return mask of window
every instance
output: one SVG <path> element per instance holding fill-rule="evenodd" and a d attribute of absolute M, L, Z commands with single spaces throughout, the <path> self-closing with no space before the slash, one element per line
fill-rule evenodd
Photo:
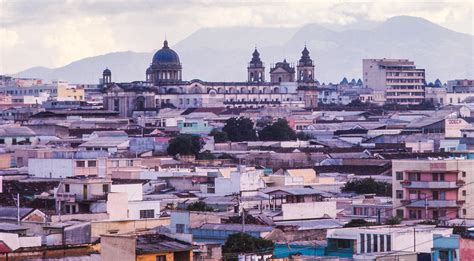
<path fill-rule="evenodd" d="M 364 250 L 365 244 L 365 234 L 360 234 L 360 242 L 361 240 L 360 245 L 361 247 L 360 252 L 363 253 L 364 253 L 365 249 Z"/>
<path fill-rule="evenodd" d="M 384 244 L 384 235 L 380 235 L 380 252 L 384 252 L 385 247 Z"/>
<path fill-rule="evenodd" d="M 396 174 L 396 180 L 403 180 L 403 172 L 397 171 Z"/>
<path fill-rule="evenodd" d="M 65 192 L 68 192 L 66 193 L 70 192 L 70 185 L 69 184 L 65 184 Z"/>
<path fill-rule="evenodd" d="M 402 199 L 403 197 L 403 190 L 396 190 L 396 198 L 398 199 Z"/>
<path fill-rule="evenodd" d="M 467 215 L 467 209 L 463 209 L 462 211 L 463 215 Z"/>
<path fill-rule="evenodd" d="M 404 219 L 404 211 L 400 209 L 397 209 L 396 211 L 396 215 L 397 217 L 402 219 L 403 217 Z"/>
<path fill-rule="evenodd" d="M 117 160 L 113 160 L 112 162 L 112 166 L 115 167 L 119 167 L 119 161 Z"/>
<path fill-rule="evenodd" d="M 432 180 L 435 181 L 445 181 L 445 174 L 443 173 L 433 173 L 432 176 Z"/>
<path fill-rule="evenodd" d="M 348 249 L 352 248 L 351 241 L 352 240 L 344 239 L 338 239 L 337 242 L 337 248 L 340 249 Z"/>
<path fill-rule="evenodd" d="M 409 173 L 409 180 L 412 181 L 420 181 L 420 173 Z"/>
<path fill-rule="evenodd" d="M 97 162 L 95 161 L 88 161 L 88 167 L 96 167 L 97 166 Z"/>
<path fill-rule="evenodd" d="M 113 110 L 115 111 L 119 111 L 119 99 L 114 99 Z"/>
<path fill-rule="evenodd" d="M 85 167 L 85 161 L 76 161 L 76 167 L 82 168 Z"/>
<path fill-rule="evenodd" d="M 387 246 L 386 251 L 389 252 L 391 251 L 391 236 L 389 235 L 386 236 Z"/>
<path fill-rule="evenodd" d="M 108 193 L 109 192 L 109 188 L 108 184 L 103 184 L 103 191 L 104 193 Z"/>
<path fill-rule="evenodd" d="M 154 218 L 154 209 L 151 209 L 147 210 L 140 210 L 140 219 L 150 218 Z"/>
<path fill-rule="evenodd" d="M 371 238 L 372 238 L 370 234 L 367 234 L 367 253 L 371 253 L 372 251 L 372 245 Z"/>
<path fill-rule="evenodd" d="M 466 190 L 462 190 L 462 196 L 466 196 L 467 195 Z"/>
<path fill-rule="evenodd" d="M 462 171 L 462 177 L 466 177 L 466 172 L 464 171 Z"/>
<path fill-rule="evenodd" d="M 125 164 L 126 162 L 126 166 L 130 167 L 133 166 L 133 160 L 126 160 Z"/>
<path fill-rule="evenodd" d="M 184 233 L 185 227 L 185 225 L 183 224 L 176 224 L 176 233 Z"/>
<path fill-rule="evenodd" d="M 166 256 L 164 255 L 158 255 L 160 256 L 156 256 L 156 261 L 166 261 Z"/>
<path fill-rule="evenodd" d="M 373 252 L 378 252 L 378 237 L 375 233 L 373 236 L 374 245 L 373 248 Z"/>

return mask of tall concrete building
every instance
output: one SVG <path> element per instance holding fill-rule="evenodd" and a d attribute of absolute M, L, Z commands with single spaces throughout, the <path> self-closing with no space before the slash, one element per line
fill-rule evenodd
<path fill-rule="evenodd" d="M 474 160 L 470 159 L 410 159 L 406 160 L 392 160 L 393 215 L 407 219 L 418 220 L 428 219 L 441 220 L 447 220 L 455 218 L 474 218 L 474 212 L 471 208 L 471 203 L 474 199 L 474 173 L 473 168 Z"/>
<path fill-rule="evenodd" d="M 394 103 L 404 105 L 418 104 L 423 102 L 425 93 L 425 69 L 417 69 L 413 61 L 409 61 L 408 59 L 383 59 L 363 59 L 363 81 L 364 87 L 373 89 L 374 93 L 383 93 L 386 101 L 386 103 Z"/>

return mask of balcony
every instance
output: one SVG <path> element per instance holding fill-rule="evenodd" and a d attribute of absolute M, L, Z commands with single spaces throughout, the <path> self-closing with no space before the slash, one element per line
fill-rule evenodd
<path fill-rule="evenodd" d="M 262 104 L 281 104 L 281 101 L 252 101 L 246 100 L 248 101 L 224 101 L 223 103 L 226 105 L 232 105 L 249 104 L 257 104 L 255 105 Z"/>
<path fill-rule="evenodd" d="M 425 189 L 452 189 L 457 188 L 460 186 L 454 181 L 410 181 L 406 180 L 402 182 L 401 183 L 402 187 L 407 188 L 411 188 L 416 189 L 414 188 Z"/>
<path fill-rule="evenodd" d="M 57 193 L 56 196 L 56 200 L 59 201 L 72 203 L 76 202 L 76 195 L 72 193 Z"/>
<path fill-rule="evenodd" d="M 107 194 L 90 194 L 92 195 L 88 195 L 82 200 L 85 201 L 93 201 L 106 200 L 107 198 Z"/>
<path fill-rule="evenodd" d="M 457 207 L 460 205 L 458 201 L 454 200 L 429 200 L 426 202 L 428 208 L 442 208 Z M 405 207 L 411 207 L 422 208 L 426 207 L 425 202 L 425 200 L 421 199 L 419 200 L 413 201 L 408 205 Z"/>

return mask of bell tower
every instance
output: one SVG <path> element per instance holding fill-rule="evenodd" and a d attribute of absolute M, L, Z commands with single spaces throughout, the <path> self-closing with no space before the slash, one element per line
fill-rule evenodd
<path fill-rule="evenodd" d="M 315 78 L 314 75 L 315 65 L 314 67 L 313 60 L 309 57 L 309 52 L 305 46 L 302 52 L 302 56 L 298 62 L 297 69 L 297 81 L 301 83 L 313 83 Z"/>
<path fill-rule="evenodd" d="M 252 55 L 252 59 L 249 63 L 247 68 L 248 72 L 248 82 L 253 83 L 264 82 L 265 80 L 265 68 L 263 63 L 260 58 L 260 55 L 257 49 L 256 47 Z"/>
<path fill-rule="evenodd" d="M 102 84 L 106 85 L 111 83 L 111 81 L 112 83 L 111 72 L 107 67 L 103 72 Z"/>

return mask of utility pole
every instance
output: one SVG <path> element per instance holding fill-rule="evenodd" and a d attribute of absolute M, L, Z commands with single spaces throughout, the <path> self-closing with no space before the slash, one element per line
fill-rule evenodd
<path fill-rule="evenodd" d="M 239 208 L 241 208 L 242 213 L 241 217 L 242 215 L 242 233 L 245 233 L 245 210 L 242 203 L 242 200 L 241 191 L 239 195 Z"/>
<path fill-rule="evenodd" d="M 377 217 L 378 223 L 380 226 L 381 222 L 381 210 L 379 209 L 377 209 Z"/>
<path fill-rule="evenodd" d="M 414 242 L 413 243 L 414 251 L 416 254 L 416 228 L 414 225 L 413 230 L 413 238 Z"/>
<path fill-rule="evenodd" d="M 428 203 L 426 193 L 425 196 L 425 219 L 428 220 Z"/>
<path fill-rule="evenodd" d="M 17 223 L 19 227 L 20 224 L 20 200 L 19 193 L 17 193 L 17 201 L 16 199 L 17 207 Z"/>

